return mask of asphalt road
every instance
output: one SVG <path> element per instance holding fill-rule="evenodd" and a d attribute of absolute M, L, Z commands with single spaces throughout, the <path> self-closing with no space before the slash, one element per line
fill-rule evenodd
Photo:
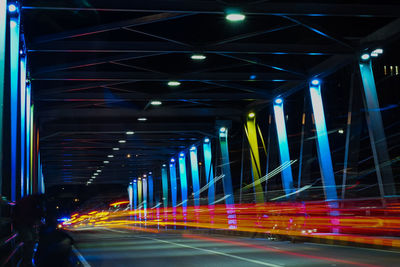
<path fill-rule="evenodd" d="M 73 233 L 77 249 L 86 262 L 84 266 L 110 266 L 114 267 L 125 266 L 159 266 L 163 267 L 172 266 L 212 266 L 219 267 L 268 266 L 272 267 L 293 266 L 356 266 L 367 267 L 386 266 L 393 267 L 400 266 L 400 253 L 396 252 L 362 248 L 324 245 L 309 243 L 293 243 L 282 241 L 271 241 L 263 239 L 238 237 L 233 237 L 198 235 L 184 235 L 176 233 L 166 234 L 157 234 L 141 232 L 132 232 L 120 230 L 95 230 L 97 231 Z"/>

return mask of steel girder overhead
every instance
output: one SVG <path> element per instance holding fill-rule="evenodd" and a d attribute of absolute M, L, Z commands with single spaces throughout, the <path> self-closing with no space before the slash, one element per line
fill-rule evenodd
<path fill-rule="evenodd" d="M 324 77 L 353 62 L 360 51 L 371 44 L 389 41 L 398 37 L 400 26 L 400 10 L 397 1 L 368 1 L 364 4 L 351 0 L 342 5 L 334 1 L 256 1 L 189 1 L 185 0 L 163 1 L 88 1 L 84 3 L 67 1 L 24 1 L 23 18 L 34 98 L 41 121 L 41 144 L 45 178 L 59 182 L 85 183 L 93 170 L 102 165 L 117 146 L 120 150 L 114 155 L 119 161 L 111 161 L 103 173 L 101 183 L 120 182 L 132 175 L 133 170 L 141 171 L 159 163 L 205 136 L 215 134 L 215 120 L 240 121 L 242 115 L 251 109 L 261 109 L 275 97 L 290 95 L 305 87 L 311 77 Z M 244 23 L 230 23 L 224 20 L 226 9 L 232 7 L 239 8 L 247 17 Z M 192 54 L 204 54 L 207 59 L 199 61 L 191 59 Z M 168 86 L 168 81 L 179 81 L 181 86 Z M 162 101 L 162 106 L 150 105 L 153 100 Z M 126 135 L 126 131 L 135 131 L 134 135 Z M 144 117 L 149 121 L 136 121 Z M 127 143 L 117 143 L 126 139 Z"/>

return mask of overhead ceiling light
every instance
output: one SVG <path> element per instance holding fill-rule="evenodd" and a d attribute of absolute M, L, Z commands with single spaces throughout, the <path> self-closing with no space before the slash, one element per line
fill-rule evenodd
<path fill-rule="evenodd" d="M 118 151 L 119 149 L 120 148 L 116 147 L 112 149 L 115 151 Z"/>
<path fill-rule="evenodd" d="M 119 143 L 126 143 L 126 140 L 119 140 Z"/>
<path fill-rule="evenodd" d="M 115 156 L 113 155 L 108 155 L 108 158 L 113 158 Z"/>
<path fill-rule="evenodd" d="M 181 85 L 182 84 L 178 81 L 169 81 L 168 84 L 168 86 L 172 86 L 172 87 Z"/>
<path fill-rule="evenodd" d="M 226 17 L 227 20 L 233 22 L 237 22 L 242 21 L 247 17 L 243 14 L 239 13 L 229 13 L 231 14 L 227 14 Z"/>
<path fill-rule="evenodd" d="M 98 173 L 101 173 L 103 171 L 101 170 L 97 170 Z"/>
<path fill-rule="evenodd" d="M 339 129 L 338 132 L 339 134 L 343 134 L 344 132 L 344 130 L 343 129 Z"/>
<path fill-rule="evenodd" d="M 103 163 L 108 164 L 110 162 L 108 161 L 103 161 Z"/>
<path fill-rule="evenodd" d="M 131 154 L 127 154 L 127 156 L 125 157 L 130 158 L 131 156 Z"/>
<path fill-rule="evenodd" d="M 133 135 L 135 133 L 132 131 L 127 131 L 126 134 L 129 135 Z"/>
<path fill-rule="evenodd" d="M 191 59 L 196 60 L 202 60 L 206 59 L 206 56 L 202 54 L 193 54 L 191 57 Z"/>
<path fill-rule="evenodd" d="M 383 49 L 379 48 L 378 48 L 374 50 L 373 49 L 372 53 L 381 54 L 383 54 Z"/>
<path fill-rule="evenodd" d="M 162 102 L 157 100 L 154 100 L 149 103 L 154 106 L 158 106 L 162 105 Z"/>
<path fill-rule="evenodd" d="M 143 117 L 136 119 L 139 121 L 147 121 L 147 118 Z"/>
<path fill-rule="evenodd" d="M 92 174 L 95 176 L 96 176 L 99 174 L 97 173 Z"/>

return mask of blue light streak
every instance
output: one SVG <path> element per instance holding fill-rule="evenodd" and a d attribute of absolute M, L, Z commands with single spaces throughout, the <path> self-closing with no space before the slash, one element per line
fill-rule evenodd
<path fill-rule="evenodd" d="M 148 193 L 149 191 L 148 205 L 149 207 L 153 207 L 153 201 L 154 197 L 153 190 L 153 178 L 152 173 L 149 173 L 148 178 Z"/>
<path fill-rule="evenodd" d="M 164 209 L 168 207 L 168 176 L 167 169 L 166 167 L 162 167 L 161 172 L 162 180 L 162 184 L 163 194 L 162 196 Z"/>
<path fill-rule="evenodd" d="M 21 199 L 26 194 L 25 189 L 25 180 L 26 182 L 25 167 L 26 167 L 25 162 L 26 152 L 25 154 L 26 138 L 25 140 L 26 132 L 26 109 L 26 57 L 24 56 L 25 57 L 21 57 L 20 64 L 20 108 L 21 122 L 20 120 L 21 126 L 20 124 L 21 132 Z"/>
<path fill-rule="evenodd" d="M 320 85 L 315 86 L 310 82 L 310 93 L 314 117 L 316 130 L 317 140 L 317 148 L 321 174 L 324 187 L 325 196 L 326 200 L 336 200 L 337 198 L 336 185 L 333 171 L 330 148 L 329 143 L 328 136 L 325 119 L 322 99 L 321 94 L 321 89 Z"/>
<path fill-rule="evenodd" d="M 283 100 L 279 101 L 280 102 L 274 101 L 274 111 L 277 133 L 279 148 L 281 165 L 289 164 L 290 160 L 290 156 L 288 143 L 287 136 L 285 118 L 283 107 Z M 292 194 L 293 190 L 293 179 L 291 167 L 289 167 L 282 170 L 282 184 L 286 195 Z"/>
<path fill-rule="evenodd" d="M 223 126 L 220 130 L 219 137 L 221 153 L 222 161 L 221 168 L 222 166 L 222 172 L 223 178 L 222 176 L 223 183 L 224 193 L 227 197 L 224 202 L 228 205 L 232 205 L 234 204 L 233 193 L 233 188 L 231 178 L 230 162 L 229 157 L 228 142 L 227 138 L 228 134 L 228 130 L 224 127 Z M 223 132 L 222 128 L 224 128 Z"/>

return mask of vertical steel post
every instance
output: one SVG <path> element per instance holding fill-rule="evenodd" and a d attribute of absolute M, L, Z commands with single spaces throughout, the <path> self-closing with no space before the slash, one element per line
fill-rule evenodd
<path fill-rule="evenodd" d="M 372 148 L 375 166 L 381 197 L 395 195 L 396 193 L 390 159 L 387 149 L 386 137 L 384 130 L 376 88 L 374 78 L 371 60 L 366 60 L 359 63 L 361 77 L 364 89 L 363 91 L 364 95 L 364 103 L 366 111 L 367 123 L 369 132 L 371 147 Z"/>
<path fill-rule="evenodd" d="M 148 193 L 149 191 L 148 200 L 148 206 L 149 208 L 153 208 L 154 193 L 153 180 L 152 172 L 149 172 L 148 175 Z"/>
<path fill-rule="evenodd" d="M 169 168 L 170 166 L 170 179 L 171 187 L 172 203 L 172 207 L 175 208 L 176 208 L 177 202 L 177 188 L 176 171 L 176 167 L 175 158 L 171 158 Z"/>
<path fill-rule="evenodd" d="M 14 14 L 16 15 L 10 18 L 10 86 L 11 84 L 10 93 L 10 100 L 11 128 L 11 156 L 10 154 L 11 162 L 11 200 L 15 201 L 17 197 L 17 193 L 16 189 L 17 183 L 17 157 L 18 159 L 17 151 L 18 123 L 18 102 L 19 68 L 19 50 L 20 28 L 20 18 L 19 14 Z"/>
<path fill-rule="evenodd" d="M 324 113 L 323 103 L 321 95 L 321 90 L 320 81 L 315 79 L 310 83 L 309 87 L 313 111 L 315 123 L 317 140 L 317 147 L 318 157 L 324 190 L 326 200 L 336 200 L 337 198 L 336 184 L 333 169 L 330 149 L 327 130 L 326 125 Z"/>
<path fill-rule="evenodd" d="M 253 112 L 251 117 L 250 114 L 247 119 L 247 128 L 245 128 L 249 144 L 250 149 L 250 153 L 252 172 L 253 181 L 254 185 L 253 187 L 255 195 L 255 199 L 256 203 L 263 203 L 264 201 L 263 192 L 261 184 L 259 180 L 261 176 L 261 170 L 259 153 L 258 144 L 258 139 L 257 134 L 255 116 Z"/>
<path fill-rule="evenodd" d="M 187 205 L 188 198 L 187 185 L 186 164 L 186 156 L 184 152 L 181 152 L 179 155 L 179 172 L 180 178 L 181 194 L 182 206 L 184 210 L 186 209 Z"/>
<path fill-rule="evenodd" d="M 19 137 L 21 142 L 21 199 L 26 193 L 26 175 L 25 171 L 26 163 L 25 164 L 26 156 L 26 151 L 25 153 L 26 145 L 26 134 L 25 130 L 26 126 L 26 73 L 26 55 L 21 56 L 20 65 L 20 119 L 21 117 L 20 124 L 20 128 L 21 128 Z"/>
<path fill-rule="evenodd" d="M 215 192 L 214 177 L 214 173 L 212 163 L 211 141 L 210 139 L 206 137 L 203 142 L 204 161 L 206 181 L 208 185 L 208 202 L 210 206 L 215 200 Z"/>
<path fill-rule="evenodd" d="M 3 108 L 4 102 L 5 80 L 5 71 L 6 65 L 5 67 L 6 51 L 6 20 L 7 0 L 0 0 L 0 129 L 3 129 L 4 125 L 3 124 Z M 0 193 L 2 193 L 3 181 L 4 174 L 3 171 L 3 158 L 4 154 L 3 147 L 3 130 L 0 130 L 0 176 L 1 174 L 0 181 Z"/>
<path fill-rule="evenodd" d="M 164 211 L 168 206 L 168 174 L 166 166 L 164 163 L 161 169 L 162 183 L 162 196 Z"/>
<path fill-rule="evenodd" d="M 200 194 L 199 192 L 200 188 L 199 177 L 198 164 L 197 151 L 197 147 L 193 145 L 190 149 L 190 154 L 191 170 L 193 189 L 194 201 L 194 205 L 195 207 L 199 207 L 200 203 Z"/>
<path fill-rule="evenodd" d="M 274 113 L 276 125 L 279 148 L 280 156 L 280 161 L 281 165 L 289 164 L 290 160 L 289 148 L 288 144 L 286 128 L 285 117 L 283 107 L 283 100 L 280 98 L 274 100 Z M 290 194 L 294 191 L 293 184 L 293 179 L 291 167 L 290 165 L 282 170 L 282 184 L 286 195 Z"/>
<path fill-rule="evenodd" d="M 143 208 L 144 214 L 143 212 L 144 216 L 143 217 L 146 222 L 147 218 L 147 188 L 148 190 L 147 185 L 147 180 L 144 176 L 142 180 L 143 194 Z"/>

